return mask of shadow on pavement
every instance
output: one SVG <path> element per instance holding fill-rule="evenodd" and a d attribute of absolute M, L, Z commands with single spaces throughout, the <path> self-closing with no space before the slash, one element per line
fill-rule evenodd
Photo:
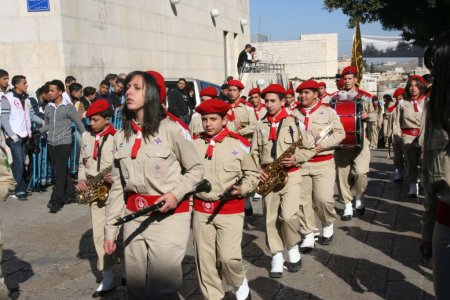
<path fill-rule="evenodd" d="M 98 259 L 93 240 L 92 229 L 90 229 L 83 234 L 80 239 L 79 246 L 79 251 L 77 257 L 81 259 L 85 259 L 89 261 L 90 266 L 92 274 L 96 277 L 96 282 L 100 282 L 102 278 L 102 274 L 97 268 L 97 263 Z"/>
<path fill-rule="evenodd" d="M 275 299 L 279 300 L 292 299 L 322 299 L 314 295 L 285 285 L 276 280 L 265 277 L 258 277 L 249 281 L 249 285 L 252 291 L 252 295 L 257 294 L 263 299 Z"/>
<path fill-rule="evenodd" d="M 5 279 L 5 283 L 10 291 L 10 297 L 14 300 L 19 298 L 20 294 L 20 284 L 26 281 L 34 275 L 34 271 L 32 269 L 31 264 L 18 258 L 17 257 L 15 252 L 8 249 L 4 249 L 2 259 L 2 268 Z"/>

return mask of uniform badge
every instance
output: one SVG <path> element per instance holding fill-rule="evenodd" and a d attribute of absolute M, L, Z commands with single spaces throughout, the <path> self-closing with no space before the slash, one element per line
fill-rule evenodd
<path fill-rule="evenodd" d="M 237 156 L 239 152 L 235 149 L 233 149 L 231 153 L 235 158 Z"/>
<path fill-rule="evenodd" d="M 149 206 L 149 204 L 145 198 L 141 197 L 137 196 L 139 197 L 136 197 L 134 201 L 135 201 L 135 205 L 137 209 L 141 209 L 145 207 Z"/>
<path fill-rule="evenodd" d="M 205 212 L 210 213 L 212 213 L 214 211 L 215 207 L 214 203 L 210 202 L 202 202 L 202 206 Z"/>
<path fill-rule="evenodd" d="M 158 136 L 153 139 L 153 144 L 158 145 L 162 144 L 162 141 L 160 137 Z"/>

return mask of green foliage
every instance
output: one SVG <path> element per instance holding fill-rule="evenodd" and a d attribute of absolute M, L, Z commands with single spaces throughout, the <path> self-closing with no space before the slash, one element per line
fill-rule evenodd
<path fill-rule="evenodd" d="M 398 30 L 402 32 L 402 37 L 407 41 L 412 41 L 415 45 L 422 46 L 427 46 L 432 39 L 444 31 L 450 29 L 450 20 L 449 16 L 450 8 L 450 0 L 382 0 L 378 1 L 372 0 L 324 0 L 325 8 L 330 12 L 336 10 L 341 9 L 343 13 L 349 16 L 348 28 L 353 28 L 357 22 L 368 23 L 379 21 L 385 30 Z"/>

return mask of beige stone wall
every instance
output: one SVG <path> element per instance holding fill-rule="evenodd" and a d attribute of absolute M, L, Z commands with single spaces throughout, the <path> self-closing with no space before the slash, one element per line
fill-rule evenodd
<path fill-rule="evenodd" d="M 255 44 L 258 58 L 263 62 L 286 64 L 286 72 L 290 78 L 297 77 L 303 79 L 307 79 L 311 77 L 327 77 L 334 76 L 337 71 L 337 55 L 338 51 L 337 46 L 337 34 L 316 34 L 312 35 L 301 35 L 299 40 L 280 41 L 260 43 Z"/>
<path fill-rule="evenodd" d="M 0 68 L 7 69 L 10 75 L 22 73 L 28 77 L 31 89 L 35 89 L 46 80 L 73 75 L 83 84 L 96 86 L 107 73 L 129 72 L 138 69 L 144 70 L 151 69 L 157 70 L 167 77 L 194 77 L 218 83 L 222 82 L 226 75 L 237 75 L 236 64 L 239 52 L 250 39 L 250 25 L 241 27 L 240 20 L 245 19 L 249 22 L 249 0 L 182 0 L 175 6 L 171 5 L 169 0 L 92 0 L 62 1 L 50 0 L 51 12 L 27 13 L 26 1 L 2 0 L 2 9 L 0 13 L 0 25 L 10 30 L 3 36 L 0 46 Z M 221 15 L 213 20 L 209 12 L 214 8 L 218 9 Z M 227 58 L 224 60 L 224 42 L 227 46 Z M 224 39 L 224 31 L 229 33 Z"/>

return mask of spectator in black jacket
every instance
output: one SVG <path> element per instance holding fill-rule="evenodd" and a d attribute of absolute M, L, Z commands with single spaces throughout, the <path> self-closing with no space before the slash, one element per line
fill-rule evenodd
<path fill-rule="evenodd" d="M 184 123 L 189 124 L 190 120 L 190 108 L 192 101 L 186 91 L 187 82 L 184 78 L 180 78 L 177 83 L 177 87 L 171 90 L 168 95 L 168 111 L 177 117 L 181 119 Z M 195 102 L 194 105 L 195 108 Z"/>
<path fill-rule="evenodd" d="M 243 70 L 245 67 L 246 63 L 251 63 L 251 59 L 248 58 L 248 52 L 249 54 L 252 47 L 251 44 L 246 44 L 244 50 L 241 51 L 238 58 L 237 67 L 239 74 L 243 72 Z"/>
<path fill-rule="evenodd" d="M 83 95 L 80 100 L 84 107 L 85 111 L 87 111 L 87 110 L 91 104 L 96 98 L 96 90 L 95 88 L 91 86 L 88 86 L 83 89 Z"/>

